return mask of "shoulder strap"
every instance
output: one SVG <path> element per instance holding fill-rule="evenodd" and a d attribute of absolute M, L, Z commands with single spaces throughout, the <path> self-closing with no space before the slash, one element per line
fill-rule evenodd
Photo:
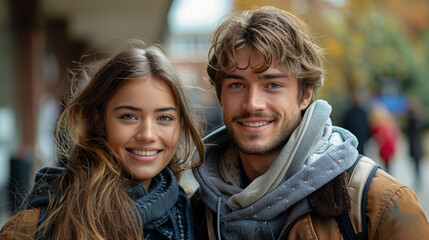
<path fill-rule="evenodd" d="M 350 213 L 337 217 L 337 221 L 342 234 L 345 239 L 367 239 L 367 230 L 366 207 L 366 198 L 369 186 L 375 173 L 379 167 L 376 163 L 367 157 L 359 155 L 355 163 L 348 171 L 350 176 L 347 188 L 349 192 L 351 200 L 351 208 Z"/>
<path fill-rule="evenodd" d="M 376 171 L 381 167 L 374 162 L 374 161 L 367 157 L 365 157 L 361 160 L 365 160 L 364 161 L 371 166 L 372 166 L 371 171 L 368 176 L 363 190 L 362 198 L 364 201 L 361 200 L 361 215 L 362 225 L 361 223 L 364 239 L 367 240 L 368 238 L 368 227 L 366 213 L 366 204 L 367 192 L 368 194 L 370 184 L 376 172 Z"/>

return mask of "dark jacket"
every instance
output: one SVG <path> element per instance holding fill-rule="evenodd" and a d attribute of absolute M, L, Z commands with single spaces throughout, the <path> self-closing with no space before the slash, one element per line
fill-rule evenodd
<path fill-rule="evenodd" d="M 162 172 L 152 179 L 151 185 L 148 190 L 140 183 L 128 191 L 129 195 L 134 201 L 138 210 L 143 223 L 144 229 L 145 239 L 194 239 L 194 235 L 191 214 L 191 207 L 186 193 L 178 184 L 173 174 L 169 168 L 165 168 Z M 0 233 L 0 239 L 24 239 L 27 234 L 32 232 L 37 226 L 37 220 L 44 220 L 40 215 L 41 210 L 45 211 L 50 200 L 48 194 L 49 189 L 55 187 L 55 179 L 64 172 L 65 168 L 43 168 L 36 174 L 36 183 L 42 183 L 35 186 L 29 197 L 29 208 L 21 212 L 5 224 Z"/>

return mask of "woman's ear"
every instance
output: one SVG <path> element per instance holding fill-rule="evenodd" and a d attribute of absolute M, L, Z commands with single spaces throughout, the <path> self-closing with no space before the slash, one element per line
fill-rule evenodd
<path fill-rule="evenodd" d="M 91 125 L 91 126 L 94 130 L 97 135 L 97 137 L 103 137 L 103 139 L 106 135 L 105 129 L 104 118 L 101 116 L 99 111 L 98 110 L 93 113 L 93 115 Z"/>

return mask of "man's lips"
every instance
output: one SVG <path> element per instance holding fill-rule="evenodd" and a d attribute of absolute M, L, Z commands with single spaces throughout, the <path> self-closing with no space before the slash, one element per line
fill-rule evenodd
<path fill-rule="evenodd" d="M 267 125 L 273 121 L 237 121 L 239 124 L 250 127 L 259 127 Z"/>

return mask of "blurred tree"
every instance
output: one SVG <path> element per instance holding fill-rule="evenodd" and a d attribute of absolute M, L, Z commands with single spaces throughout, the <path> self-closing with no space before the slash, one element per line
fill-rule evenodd
<path fill-rule="evenodd" d="M 429 63 L 429 1 L 425 0 L 381 0 L 377 1 L 367 0 L 251 0 L 235 0 L 235 9 L 248 9 L 256 6 L 271 5 L 293 12 L 310 25 L 313 33 L 326 51 L 327 66 L 328 70 L 325 86 L 318 94 L 331 102 L 334 108 L 343 108 L 350 90 L 357 87 L 366 88 L 373 94 L 386 94 L 409 93 L 417 96 L 424 102 L 425 106 L 429 106 L 429 82 L 427 78 L 429 74 L 427 67 Z M 334 123 L 340 116 L 333 115 Z"/>

